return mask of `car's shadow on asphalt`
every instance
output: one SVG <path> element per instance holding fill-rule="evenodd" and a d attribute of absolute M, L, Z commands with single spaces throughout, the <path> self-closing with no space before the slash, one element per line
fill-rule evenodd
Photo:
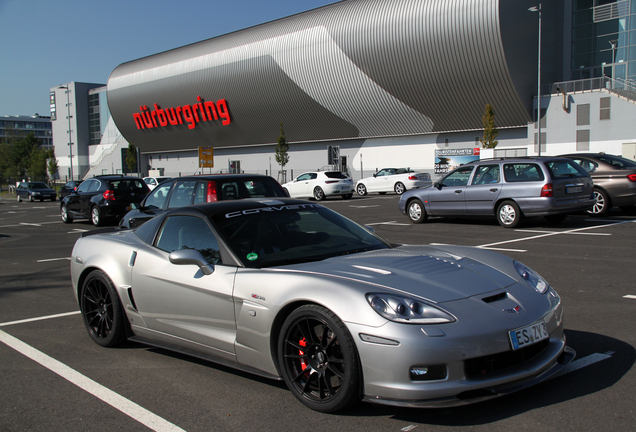
<path fill-rule="evenodd" d="M 340 414 L 350 416 L 386 416 L 410 422 L 442 426 L 463 426 L 487 424 L 492 423 L 543 407 L 554 405 L 601 391 L 614 385 L 631 369 L 636 361 L 636 349 L 631 345 L 613 338 L 598 334 L 573 330 L 566 330 L 567 342 L 578 353 L 571 367 L 572 371 L 553 378 L 536 386 L 502 397 L 470 405 L 450 408 L 404 408 L 379 405 L 364 404 Z M 577 359 L 582 362 L 576 364 Z M 576 370 L 575 365 L 581 367 Z"/>

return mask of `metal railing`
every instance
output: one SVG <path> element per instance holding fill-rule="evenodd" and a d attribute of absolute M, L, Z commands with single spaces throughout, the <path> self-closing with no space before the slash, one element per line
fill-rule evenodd
<path fill-rule="evenodd" d="M 549 94 L 572 93 L 599 91 L 604 90 L 623 97 L 636 103 L 636 84 L 633 80 L 615 79 L 605 76 L 603 77 L 591 78 L 587 79 L 554 83 L 549 86 Z"/>

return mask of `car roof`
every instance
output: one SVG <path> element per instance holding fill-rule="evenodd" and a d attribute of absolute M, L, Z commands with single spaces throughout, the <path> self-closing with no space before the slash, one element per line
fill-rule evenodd
<path fill-rule="evenodd" d="M 212 180 L 221 179 L 234 179 L 257 178 L 272 178 L 271 176 L 260 174 L 243 174 L 217 173 L 219 174 L 197 175 L 192 175 L 172 178 L 173 180 L 192 179 Z"/>
<path fill-rule="evenodd" d="M 478 164 L 484 162 L 495 162 L 499 161 L 506 162 L 525 162 L 532 161 L 543 162 L 557 160 L 562 159 L 566 159 L 562 156 L 519 156 L 515 157 L 510 157 L 488 158 L 476 160 L 463 165 L 469 165 Z"/>

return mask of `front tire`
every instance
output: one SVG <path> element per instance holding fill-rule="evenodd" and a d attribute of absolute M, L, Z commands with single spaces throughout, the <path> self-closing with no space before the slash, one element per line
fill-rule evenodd
<path fill-rule="evenodd" d="M 28 201 L 30 202 L 34 202 L 34 199 L 32 195 L 29 195 L 28 197 Z"/>
<path fill-rule="evenodd" d="M 345 325 L 332 311 L 317 305 L 304 305 L 293 311 L 286 319 L 281 329 L 278 347 L 280 369 L 287 386 L 298 400 L 311 409 L 322 412 L 333 412 L 343 409 L 360 400 L 361 394 L 361 375 L 358 354 L 352 337 Z"/>
<path fill-rule="evenodd" d="M 403 183 L 399 182 L 397 182 L 394 186 L 394 190 L 396 194 L 400 195 L 404 193 L 406 190 L 406 188 Z"/>
<path fill-rule="evenodd" d="M 594 188 L 594 196 L 596 201 L 591 210 L 588 210 L 588 214 L 595 216 L 600 216 L 604 215 L 608 213 L 612 206 L 611 202 L 608 195 L 603 189 Z"/>
<path fill-rule="evenodd" d="M 61 218 L 64 223 L 71 223 L 73 222 L 73 218 L 70 214 L 66 205 L 62 205 L 61 208 Z"/>
<path fill-rule="evenodd" d="M 423 223 L 427 218 L 427 214 L 424 207 L 423 203 L 418 199 L 414 199 L 408 203 L 407 208 L 407 215 L 412 223 Z"/>
<path fill-rule="evenodd" d="M 317 201 L 321 201 L 325 199 L 325 195 L 323 190 L 319 186 L 315 187 L 313 192 L 314 198 Z"/>
<path fill-rule="evenodd" d="M 504 227 L 509 228 L 513 228 L 517 227 L 523 218 L 523 215 L 518 206 L 514 201 L 504 201 L 498 206 L 497 211 L 497 219 L 499 224 Z"/>
<path fill-rule="evenodd" d="M 126 340 L 126 320 L 120 300 L 112 282 L 101 270 L 93 270 L 83 282 L 79 296 L 80 308 L 84 323 L 89 335 L 94 342 L 105 347 L 112 347 L 120 345 Z"/>
<path fill-rule="evenodd" d="M 367 190 L 365 185 L 363 184 L 358 184 L 356 188 L 356 191 L 358 195 L 363 196 L 367 195 Z"/>
<path fill-rule="evenodd" d="M 103 221 L 100 210 L 97 206 L 93 206 L 91 210 L 91 220 L 93 224 L 97 227 L 99 227 L 103 225 Z"/>

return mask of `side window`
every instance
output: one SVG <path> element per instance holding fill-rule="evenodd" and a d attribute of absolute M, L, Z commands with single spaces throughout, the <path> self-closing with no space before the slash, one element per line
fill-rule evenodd
<path fill-rule="evenodd" d="M 207 196 L 208 182 L 210 181 L 200 181 L 197 185 L 194 196 L 193 204 L 199 204 L 207 202 Z"/>
<path fill-rule="evenodd" d="M 77 190 L 77 192 L 86 192 L 88 191 L 90 186 L 95 182 L 94 180 L 90 180 L 82 183 L 80 185 Z"/>
<path fill-rule="evenodd" d="M 172 183 L 168 183 L 157 187 L 148 196 L 145 201 L 144 206 L 150 209 L 164 209 L 167 199 Z"/>
<path fill-rule="evenodd" d="M 504 177 L 507 182 L 515 182 L 538 181 L 543 181 L 545 177 L 542 170 L 537 164 L 525 163 L 516 163 L 512 164 L 504 164 Z"/>
<path fill-rule="evenodd" d="M 101 184 L 101 182 L 96 180 L 93 180 L 90 185 L 88 189 L 88 192 L 94 192 L 99 191 Z"/>
<path fill-rule="evenodd" d="M 299 181 L 303 181 L 310 180 L 311 178 L 311 174 L 307 173 L 305 174 L 303 174 L 296 179 Z"/>
<path fill-rule="evenodd" d="M 598 167 L 599 166 L 595 163 L 591 161 L 583 159 L 573 159 L 574 161 L 575 162 L 579 164 L 586 172 L 591 173 L 595 171 Z"/>
<path fill-rule="evenodd" d="M 486 165 L 478 166 L 476 170 L 472 183 L 474 185 L 499 183 L 499 173 L 500 171 L 498 163 L 497 165 Z"/>
<path fill-rule="evenodd" d="M 193 249 L 199 251 L 210 264 L 216 264 L 220 262 L 220 254 L 217 239 L 204 219 L 193 216 L 173 216 L 167 218 L 159 234 L 156 247 L 169 253 L 175 250 L 188 249 Z"/>
<path fill-rule="evenodd" d="M 174 189 L 170 198 L 168 208 L 175 208 L 190 205 L 195 189 L 196 181 L 181 181 L 175 183 Z"/>
<path fill-rule="evenodd" d="M 442 186 L 466 186 L 470 177 L 473 167 L 471 166 L 457 169 L 445 177 L 441 182 Z"/>
<path fill-rule="evenodd" d="M 317 179 L 317 176 L 319 176 L 315 173 L 311 173 L 310 175 L 310 179 L 313 180 Z"/>

